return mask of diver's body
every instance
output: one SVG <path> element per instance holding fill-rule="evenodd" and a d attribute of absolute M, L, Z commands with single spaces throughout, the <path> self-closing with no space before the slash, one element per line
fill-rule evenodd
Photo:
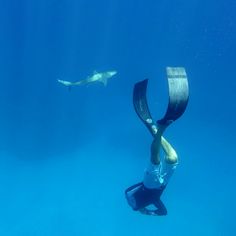
<path fill-rule="evenodd" d="M 188 100 L 188 87 L 186 74 L 184 68 L 167 68 L 169 87 L 169 95 L 170 97 L 168 109 L 164 118 L 156 122 L 154 122 L 149 111 L 146 99 L 146 95 L 147 79 L 136 84 L 134 89 L 133 100 L 136 113 L 146 126 L 153 136 L 153 140 L 151 146 L 151 155 L 150 162 L 145 171 L 143 181 L 128 188 L 125 192 L 128 203 L 135 211 L 139 211 L 144 214 L 151 215 L 167 215 L 167 210 L 160 198 L 178 164 L 178 157 L 176 152 L 167 140 L 162 136 L 165 130 L 172 122 L 180 117 L 185 110 Z M 161 157 L 160 152 L 161 147 L 163 150 L 165 156 Z M 177 83 L 175 87 L 173 87 L 173 83 Z"/>
<path fill-rule="evenodd" d="M 136 187 L 136 191 L 129 195 L 129 191 L 126 192 L 126 196 L 129 203 L 134 210 L 137 210 L 144 214 L 151 215 L 166 215 L 167 211 L 165 207 L 160 198 L 173 173 L 176 168 L 178 163 L 178 159 L 176 151 L 174 149 L 165 138 L 161 135 L 163 131 L 163 126 L 153 126 L 155 135 L 151 145 L 151 155 L 150 162 L 144 173 L 143 181 L 136 186 L 132 186 L 134 191 Z M 155 205 L 156 210 L 149 210 L 148 206 L 152 206 L 150 205 Z M 164 152 L 164 157 L 160 157 L 160 148 L 162 148 Z M 134 194 L 134 196 L 131 195 Z"/>

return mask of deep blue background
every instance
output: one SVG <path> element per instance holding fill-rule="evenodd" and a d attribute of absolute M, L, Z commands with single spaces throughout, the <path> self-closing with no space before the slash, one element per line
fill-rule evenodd
<path fill-rule="evenodd" d="M 170 1 L 162 0 L 100 0 L 42 0 L 38 1 L 26 0 L 0 0 L 0 182 L 0 235 L 33 235 L 37 236 L 58 235 L 120 235 L 181 235 L 232 236 L 236 235 L 235 217 L 236 206 L 235 173 L 236 155 L 235 130 L 236 98 L 235 93 L 236 43 L 236 3 L 232 0 L 227 1 L 179 0 Z M 163 199 L 170 213 L 165 217 L 153 217 L 145 216 L 131 210 L 127 204 L 123 193 L 125 188 L 141 180 L 143 176 L 143 171 L 148 161 L 151 137 L 136 116 L 132 106 L 132 91 L 134 83 L 147 77 L 150 79 L 148 90 L 149 103 L 153 115 L 159 119 L 163 114 L 167 103 L 167 86 L 165 71 L 165 66 L 185 66 L 188 75 L 190 90 L 190 100 L 185 115 L 167 130 L 166 136 L 176 149 L 180 158 L 180 164 L 163 195 Z M 118 74 L 104 87 L 100 84 L 73 88 L 70 92 L 64 87 L 57 83 L 57 78 L 74 81 L 84 79 L 95 71 L 117 70 Z"/>

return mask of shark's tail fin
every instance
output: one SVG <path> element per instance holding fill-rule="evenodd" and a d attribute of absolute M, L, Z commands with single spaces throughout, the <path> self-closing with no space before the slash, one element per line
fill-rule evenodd
<path fill-rule="evenodd" d="M 69 88 L 70 91 L 71 89 L 72 88 L 70 87 L 79 85 L 83 84 L 83 81 L 73 82 L 61 80 L 58 79 L 58 82 Z"/>
<path fill-rule="evenodd" d="M 71 82 L 58 79 L 58 82 L 66 86 L 67 86 L 71 87 L 72 85 L 72 83 Z"/>

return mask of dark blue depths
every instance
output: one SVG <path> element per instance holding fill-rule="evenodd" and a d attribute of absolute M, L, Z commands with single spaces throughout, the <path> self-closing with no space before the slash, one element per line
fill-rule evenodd
<path fill-rule="evenodd" d="M 225 1 L 189 1 L 177 0 L 173 1 L 139 0 L 120 1 L 116 0 L 89 1 L 83 0 L 48 0 L 34 1 L 0 0 L 0 113 L 0 234 L 5 236 L 12 235 L 148 235 L 216 235 L 232 236 L 236 234 L 234 220 L 236 191 L 235 190 L 235 121 L 236 109 L 235 102 L 236 4 L 233 0 Z M 128 206 L 124 197 L 125 188 L 141 180 L 149 157 L 150 136 L 136 116 L 132 106 L 132 91 L 134 83 L 145 78 L 149 78 L 148 99 L 153 114 L 158 120 L 164 113 L 167 102 L 166 66 L 185 66 L 188 75 L 190 90 L 190 101 L 185 115 L 167 130 L 166 137 L 177 150 L 180 160 L 180 164 L 163 195 L 163 199 L 168 209 L 168 217 L 147 217 L 132 211 Z M 118 74 L 108 82 L 106 87 L 100 84 L 72 88 L 70 92 L 58 83 L 57 79 L 76 81 L 87 77 L 95 71 L 100 71 L 117 70 Z"/>

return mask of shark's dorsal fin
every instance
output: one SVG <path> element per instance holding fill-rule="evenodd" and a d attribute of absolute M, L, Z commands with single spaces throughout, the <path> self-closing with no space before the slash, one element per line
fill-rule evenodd
<path fill-rule="evenodd" d="M 93 76 L 94 75 L 98 73 L 95 69 L 93 72 Z"/>

